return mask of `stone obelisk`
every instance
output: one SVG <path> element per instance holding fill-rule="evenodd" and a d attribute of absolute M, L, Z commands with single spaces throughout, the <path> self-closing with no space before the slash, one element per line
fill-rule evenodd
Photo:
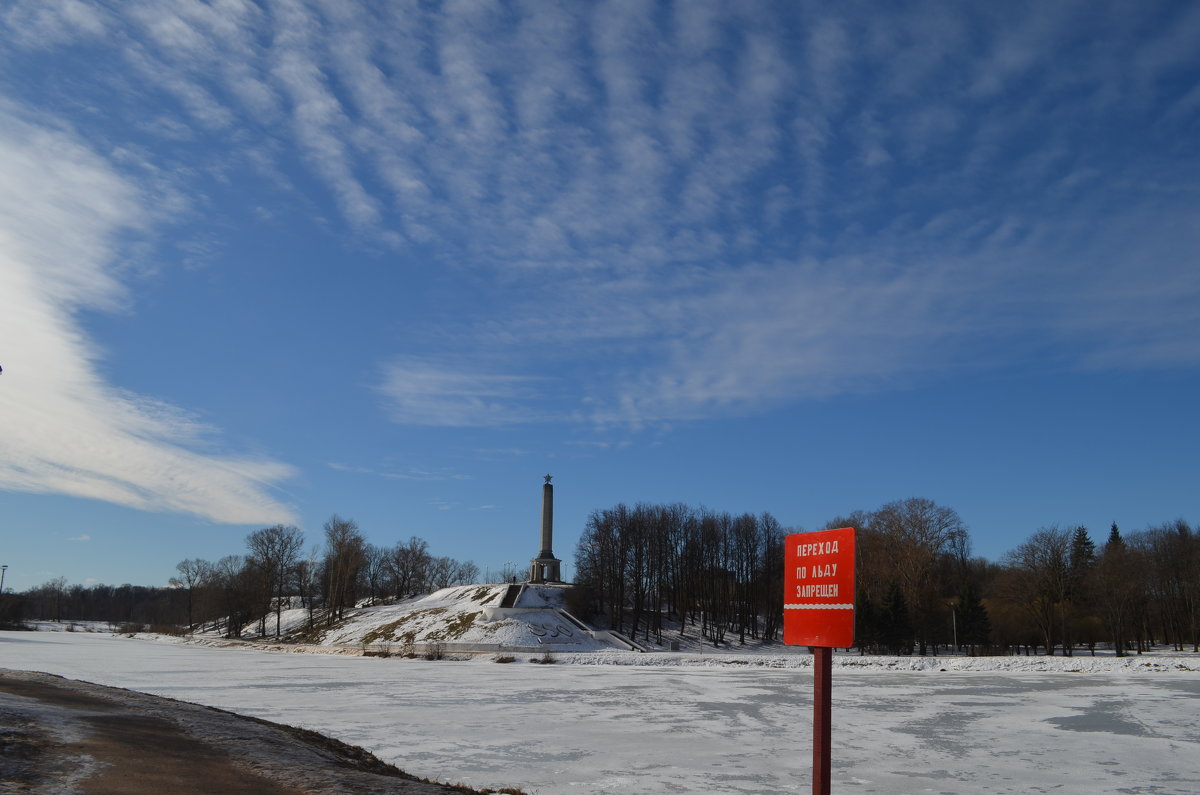
<path fill-rule="evenodd" d="M 561 582 L 560 567 L 561 561 L 555 557 L 552 548 L 553 520 L 553 496 L 552 475 L 546 475 L 543 490 L 541 534 L 541 548 L 537 557 L 531 560 L 529 583 Z"/>

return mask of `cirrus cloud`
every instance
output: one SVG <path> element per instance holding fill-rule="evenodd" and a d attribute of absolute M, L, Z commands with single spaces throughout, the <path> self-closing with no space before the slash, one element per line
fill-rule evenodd
<path fill-rule="evenodd" d="M 450 315 L 438 335 L 410 334 L 378 362 L 380 393 L 394 422 L 438 426 L 490 426 L 540 421 L 645 423 L 742 413 L 820 395 L 880 389 L 969 369 L 1005 368 L 1040 359 L 1072 369 L 1194 368 L 1200 360 L 1194 326 L 1198 302 L 1196 80 L 1200 10 L 1182 3 L 1021 4 L 1021 12 L 923 3 L 884 7 L 645 2 L 574 5 L 519 2 L 349 4 L 296 0 L 212 4 L 180 0 L 98 9 L 90 4 L 17 2 L 6 18 L 19 47 L 58 54 L 93 47 L 117 65 L 103 87 L 131 118 L 152 103 L 157 113 L 147 132 L 175 142 L 183 132 L 206 143 L 167 163 L 235 179 L 230 161 L 281 183 L 291 199 L 338 214 L 345 236 L 405 255 L 396 272 L 416 289 L 442 269 L 493 297 L 489 305 Z M 86 286 L 88 300 L 121 298 L 112 283 Z M 113 279 L 94 268 L 69 278 Z"/>
<path fill-rule="evenodd" d="M 124 235 L 139 231 L 153 214 L 136 188 L 67 129 L 54 129 L 43 119 L 28 121 L 6 103 L 0 108 L 0 249 L 0 292 L 6 305 L 0 317 L 4 372 L 0 382 L 0 489 L 84 497 L 139 509 L 186 513 L 221 522 L 251 523 L 289 520 L 293 512 L 271 495 L 272 487 L 292 475 L 292 468 L 274 461 L 211 454 L 192 449 L 202 428 L 176 408 L 125 392 L 105 382 L 98 369 L 101 353 L 81 329 L 78 315 L 86 309 L 117 310 L 130 300 L 117 277 Z"/>

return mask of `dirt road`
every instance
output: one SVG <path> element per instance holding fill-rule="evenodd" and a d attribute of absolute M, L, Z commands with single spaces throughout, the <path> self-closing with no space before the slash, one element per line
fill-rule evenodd
<path fill-rule="evenodd" d="M 420 781 L 356 748 L 313 732 L 237 715 L 211 708 L 44 674 L 0 669 L 0 791 L 7 793 L 232 793 L 462 793 L 476 790 Z"/>

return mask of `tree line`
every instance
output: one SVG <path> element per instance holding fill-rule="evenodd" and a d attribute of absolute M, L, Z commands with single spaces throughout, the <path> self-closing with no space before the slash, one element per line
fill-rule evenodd
<path fill-rule="evenodd" d="M 1114 523 L 1103 546 L 1098 549 L 1085 527 L 1039 529 L 997 563 L 971 556 L 969 530 L 955 510 L 924 498 L 909 498 L 832 519 L 824 528 L 856 527 L 856 646 L 862 654 L 934 654 L 951 649 L 969 654 L 1071 653 L 1105 644 L 1121 655 L 1160 644 L 1200 652 L 1200 532 L 1181 519 L 1123 537 Z M 782 627 L 783 538 L 790 533 L 769 514 L 732 515 L 679 505 L 620 505 L 591 513 L 576 552 L 576 578 L 583 608 L 619 632 L 661 644 L 667 634 L 692 632 L 713 645 L 779 640 Z"/>
<path fill-rule="evenodd" d="M 202 625 L 233 638 L 249 632 L 262 636 L 282 634 L 282 610 L 292 606 L 308 609 L 308 626 L 331 625 L 357 604 L 402 599 L 453 585 L 476 582 L 480 573 L 474 563 L 430 554 L 428 542 L 414 536 L 391 547 L 369 544 L 355 522 L 335 515 L 323 524 L 324 543 L 305 551 L 304 534 L 298 527 L 278 525 L 253 531 L 246 536 L 244 552 L 212 561 L 196 558 L 180 561 L 168 588 L 132 586 L 67 586 L 65 578 L 55 579 L 0 604 L 0 623 L 19 624 L 25 616 L 64 621 L 104 621 L 117 625 L 166 627 L 172 625 L 194 630 Z"/>
<path fill-rule="evenodd" d="M 303 554 L 303 533 L 297 527 L 278 525 L 257 530 L 246 536 L 246 554 L 227 556 L 214 564 L 196 558 L 178 563 L 178 575 L 171 583 L 188 594 L 188 628 L 215 622 L 226 635 L 237 638 L 256 619 L 258 636 L 282 635 L 282 612 L 288 605 L 308 609 L 308 626 L 331 625 L 343 617 L 347 609 L 360 604 L 397 600 L 454 585 L 475 582 L 479 576 L 476 564 L 430 554 L 427 542 L 415 536 L 389 547 L 369 543 L 355 522 L 335 515 L 323 524 L 324 544 Z"/>
<path fill-rule="evenodd" d="M 155 628 L 166 631 L 181 623 L 185 608 L 183 596 L 176 589 L 150 586 L 96 584 L 92 585 L 69 584 L 65 578 L 58 577 L 18 594 L 0 594 L 0 628 L 15 629 L 22 627 L 24 619 L 33 618 L 58 621 L 92 621 L 107 622 L 115 626 L 124 625 Z"/>
<path fill-rule="evenodd" d="M 824 526 L 857 528 L 856 647 L 863 654 L 936 654 L 947 648 L 971 654 L 1037 653 L 1070 655 L 1102 645 L 1121 654 L 1144 651 L 1157 644 L 1200 652 L 1200 531 L 1181 519 L 1123 535 L 1114 523 L 1100 546 L 1082 526 L 1040 528 L 997 562 L 971 556 L 969 530 L 955 510 L 923 498 L 911 498 L 835 518 Z M 145 625 L 209 626 L 231 636 L 282 634 L 282 611 L 289 606 L 307 608 L 309 626 L 334 623 L 357 603 L 399 599 L 479 579 L 475 564 L 433 555 L 420 537 L 385 547 L 368 543 L 356 523 L 333 515 L 323 526 L 323 544 L 305 551 L 302 531 L 282 524 L 249 533 L 244 552 L 213 561 L 181 560 L 169 588 L 68 585 L 61 577 L 0 602 L 0 626 L 19 624 L 21 616 Z M 689 632 L 716 645 L 778 640 L 782 632 L 783 542 L 791 532 L 769 514 L 729 514 L 677 504 L 622 504 L 590 514 L 577 546 L 574 607 L 622 633 L 660 644 Z"/>
<path fill-rule="evenodd" d="M 732 632 L 743 644 L 747 638 L 774 640 L 782 627 L 783 542 L 786 532 L 772 515 L 732 514 L 698 510 L 682 504 L 619 506 L 591 513 L 576 549 L 576 585 L 581 591 L 579 601 L 593 616 L 604 615 L 611 628 L 635 638 L 638 634 L 662 644 L 666 625 L 696 625 L 701 636 L 718 645 Z"/>
<path fill-rule="evenodd" d="M 1093 651 L 1099 642 L 1112 647 L 1118 655 L 1134 651 L 1140 653 L 1160 644 L 1200 653 L 1200 530 L 1180 519 L 1123 536 L 1115 522 L 1099 549 L 1085 527 L 1063 528 L 1056 526 L 1039 529 L 1007 556 L 991 583 L 998 607 L 995 620 L 998 634 L 1007 644 L 1040 647 L 1052 653 L 1057 645 L 1067 656 L 1083 646 Z"/>

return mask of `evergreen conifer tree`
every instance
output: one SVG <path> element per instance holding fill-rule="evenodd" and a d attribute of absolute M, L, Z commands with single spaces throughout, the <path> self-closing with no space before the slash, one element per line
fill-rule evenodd
<path fill-rule="evenodd" d="M 880 629 L 880 614 L 868 596 L 860 589 L 856 598 L 854 615 L 855 623 L 855 643 L 861 654 L 871 653 L 878 653 L 880 641 L 879 633 Z"/>
<path fill-rule="evenodd" d="M 1132 607 L 1133 597 L 1131 590 L 1129 574 L 1129 553 L 1117 525 L 1114 521 L 1097 567 L 1098 583 L 1098 604 L 1111 639 L 1115 655 L 1119 657 L 1125 656 L 1125 645 Z"/>
<path fill-rule="evenodd" d="M 1073 575 L 1081 578 L 1094 564 L 1096 560 L 1096 547 L 1085 526 L 1080 526 L 1075 529 L 1072 539 L 1072 544 L 1070 554 L 1069 565 Z"/>
<path fill-rule="evenodd" d="M 907 603 L 897 581 L 891 581 L 882 608 L 882 643 L 890 654 L 911 654 L 915 635 Z"/>
<path fill-rule="evenodd" d="M 1119 530 L 1117 523 L 1114 521 L 1111 526 L 1109 537 L 1106 543 L 1105 548 L 1106 551 L 1112 548 L 1124 548 L 1124 542 Z"/>
<path fill-rule="evenodd" d="M 978 647 L 986 647 L 990 645 L 991 622 L 986 608 L 972 584 L 968 582 L 961 593 L 958 611 L 958 639 L 961 644 L 969 647 L 969 654 L 974 655 Z"/>

